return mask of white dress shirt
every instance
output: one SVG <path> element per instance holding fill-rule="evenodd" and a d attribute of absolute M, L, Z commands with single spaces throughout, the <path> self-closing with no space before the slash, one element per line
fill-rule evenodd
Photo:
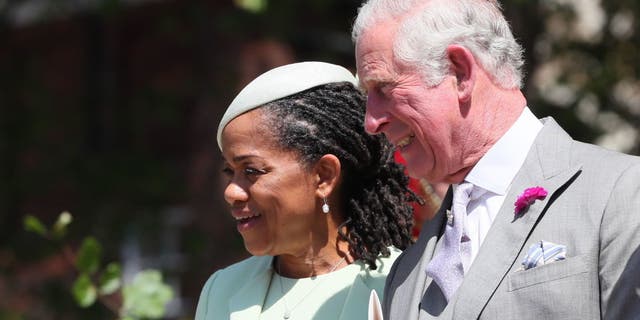
<path fill-rule="evenodd" d="M 533 114 L 527 106 L 513 125 L 488 151 L 473 168 L 465 178 L 465 181 L 472 183 L 474 186 L 471 193 L 470 201 L 467 207 L 467 215 L 464 222 L 464 232 L 471 240 L 471 256 L 462 258 L 465 274 L 477 255 L 481 245 L 487 234 L 499 210 L 502 206 L 506 195 L 513 180 L 523 164 L 530 149 L 536 137 L 543 125 Z M 458 186 L 454 185 L 454 189 Z"/>

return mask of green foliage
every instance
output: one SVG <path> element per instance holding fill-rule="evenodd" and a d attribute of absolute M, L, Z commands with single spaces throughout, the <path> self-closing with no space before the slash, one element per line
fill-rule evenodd
<path fill-rule="evenodd" d="M 52 232 L 54 237 L 58 239 L 62 238 L 66 234 L 67 228 L 67 226 L 73 221 L 72 216 L 69 212 L 65 211 L 59 215 L 59 216 L 57 220 L 54 224 L 52 228 Z"/>
<path fill-rule="evenodd" d="M 254 13 L 258 13 L 262 12 L 266 9 L 268 2 L 268 0 L 234 0 L 234 3 L 239 7 L 250 12 Z"/>
<path fill-rule="evenodd" d="M 106 266 L 104 271 L 101 276 L 99 282 L 99 291 L 101 295 L 108 295 L 113 293 L 120 289 L 121 285 L 121 268 L 119 264 L 115 263 L 111 263 Z"/>
<path fill-rule="evenodd" d="M 78 256 L 76 260 L 76 266 L 79 271 L 84 273 L 93 274 L 98 270 L 100 263 L 102 248 L 96 239 L 92 237 L 85 238 L 79 251 Z"/>
<path fill-rule="evenodd" d="M 119 314 L 123 320 L 157 319 L 164 316 L 166 304 L 172 299 L 174 294 L 172 288 L 164 283 L 161 272 L 153 269 L 144 270 L 134 276 L 132 283 L 122 285 L 122 274 L 120 264 L 114 262 L 107 264 L 101 271 L 102 246 L 95 237 L 88 236 L 83 241 L 77 253 L 74 261 L 69 262 L 80 273 L 71 286 L 71 293 L 78 306 L 87 308 L 93 305 L 102 298 L 116 293 L 122 289 L 123 302 L 121 307 L 114 306 L 103 301 L 105 305 L 115 313 Z M 61 214 L 49 230 L 36 216 L 28 215 L 24 217 L 23 224 L 26 231 L 33 232 L 49 240 L 61 240 L 73 219 L 72 215 L 66 211 Z"/>
<path fill-rule="evenodd" d="M 75 281 L 72 288 L 72 293 L 78 305 L 85 308 L 90 306 L 94 304 L 97 298 L 97 291 L 90 278 L 90 276 L 85 273 L 81 273 Z"/>
<path fill-rule="evenodd" d="M 43 237 L 48 238 L 61 239 L 65 235 L 67 231 L 67 227 L 73 220 L 72 216 L 69 212 L 65 211 L 58 216 L 56 221 L 53 225 L 50 230 L 36 217 L 32 215 L 26 215 L 23 219 L 23 226 L 26 231 L 33 232 Z"/>
<path fill-rule="evenodd" d="M 26 215 L 23 220 L 23 224 L 26 231 L 33 232 L 42 236 L 46 236 L 48 234 L 48 230 L 47 229 L 44 225 L 37 217 L 30 215 Z"/>
<path fill-rule="evenodd" d="M 159 319 L 165 312 L 165 305 L 173 298 L 173 292 L 171 288 L 163 283 L 162 276 L 160 272 L 156 270 L 145 270 L 136 275 L 132 283 L 124 286 L 123 291 L 123 297 L 124 301 L 123 310 L 123 314 L 131 319 L 142 318 Z"/>

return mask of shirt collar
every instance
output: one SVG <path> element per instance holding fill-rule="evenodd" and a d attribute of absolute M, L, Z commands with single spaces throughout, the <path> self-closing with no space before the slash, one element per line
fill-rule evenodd
<path fill-rule="evenodd" d="M 525 107 L 522 113 L 516 121 L 511 127 L 488 151 L 477 163 L 465 178 L 465 181 L 471 182 L 476 186 L 500 195 L 505 195 L 509 186 L 524 162 L 530 148 L 543 125 L 533 114 L 528 107 Z"/>

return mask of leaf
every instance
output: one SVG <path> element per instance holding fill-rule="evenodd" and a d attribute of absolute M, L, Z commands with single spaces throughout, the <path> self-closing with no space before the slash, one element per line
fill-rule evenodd
<path fill-rule="evenodd" d="M 135 276 L 131 284 L 125 285 L 123 289 L 123 314 L 135 318 L 143 318 L 156 319 L 160 318 L 164 315 L 166 305 L 173 297 L 173 292 L 172 288 L 165 284 L 162 279 L 162 274 L 156 270 L 150 269 L 142 271 Z"/>
<path fill-rule="evenodd" d="M 101 255 L 101 246 L 95 238 L 91 237 L 86 237 L 83 242 L 78 254 L 76 262 L 76 266 L 80 272 L 91 274 L 97 271 L 100 263 Z"/>
<path fill-rule="evenodd" d="M 52 230 L 56 238 L 60 238 L 64 236 L 65 235 L 67 230 L 67 226 L 72 222 L 72 216 L 69 212 L 65 211 L 59 215 L 57 220 L 54 224 Z"/>
<path fill-rule="evenodd" d="M 260 13 L 264 11 L 266 9 L 268 2 L 267 0 L 234 0 L 234 3 L 239 7 L 250 12 L 255 13 Z"/>
<path fill-rule="evenodd" d="M 44 237 L 46 237 L 47 233 L 48 233 L 47 229 L 43 223 L 36 217 L 32 215 L 26 215 L 24 218 L 23 223 L 25 231 L 34 232 Z"/>
<path fill-rule="evenodd" d="M 97 296 L 96 288 L 91 281 L 89 275 L 82 273 L 75 281 L 72 288 L 72 292 L 75 299 L 78 305 L 85 308 L 90 306 L 95 303 Z"/>
<path fill-rule="evenodd" d="M 118 290 L 121 286 L 121 269 L 119 264 L 115 263 L 109 263 L 106 267 L 100 278 L 99 283 L 99 293 L 102 295 L 108 295 L 113 293 Z"/>

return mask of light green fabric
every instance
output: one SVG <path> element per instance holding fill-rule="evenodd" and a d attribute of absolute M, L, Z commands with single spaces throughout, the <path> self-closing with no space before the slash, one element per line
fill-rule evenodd
<path fill-rule="evenodd" d="M 330 273 L 308 278 L 296 279 L 282 277 L 273 272 L 273 278 L 263 305 L 261 320 L 282 320 L 286 310 L 289 310 L 292 319 L 299 319 L 309 314 L 322 314 L 324 319 L 338 319 L 345 303 L 348 292 L 361 269 L 361 265 L 356 263 Z"/>
<path fill-rule="evenodd" d="M 265 256 L 261 257 L 252 257 L 218 271 L 213 274 L 206 283 L 201 293 L 196 312 L 196 320 L 230 319 L 237 320 L 260 319 L 263 305 L 268 292 L 273 273 L 272 264 L 273 257 Z M 314 313 L 309 312 L 306 319 L 336 319 L 336 314 L 340 314 L 337 319 L 367 319 L 368 303 L 371 290 L 376 290 L 378 295 L 382 296 L 385 280 L 393 262 L 401 252 L 396 249 L 391 249 L 391 256 L 386 258 L 379 258 L 377 262 L 378 270 L 369 270 L 364 263 L 356 262 L 348 267 L 347 271 L 353 270 L 353 276 L 343 278 L 353 282 L 347 285 L 336 284 L 345 288 L 346 293 L 339 289 L 337 293 L 345 297 L 341 310 L 336 310 L 328 304 L 325 308 L 319 300 L 318 312 Z"/>

